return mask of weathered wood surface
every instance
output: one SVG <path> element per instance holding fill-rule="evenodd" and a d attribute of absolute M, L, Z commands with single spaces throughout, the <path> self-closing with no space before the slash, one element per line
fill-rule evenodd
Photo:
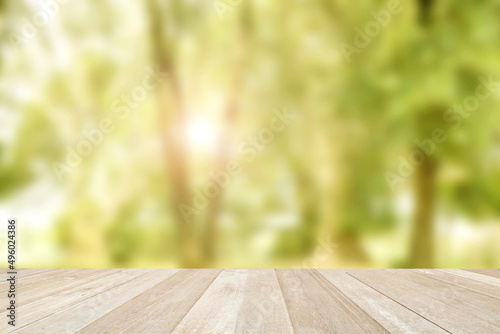
<path fill-rule="evenodd" d="M 0 331 L 4 333 L 252 333 L 500 333 L 500 270 L 417 269 L 413 270 L 357 269 L 97 269 L 24 269 L 17 272 L 16 328 L 7 324 L 8 284 L 4 279 L 0 284 Z"/>

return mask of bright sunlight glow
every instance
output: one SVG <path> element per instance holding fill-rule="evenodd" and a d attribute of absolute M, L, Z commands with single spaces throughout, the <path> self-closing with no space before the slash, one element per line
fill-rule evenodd
<path fill-rule="evenodd" d="M 206 151 L 212 151 L 216 148 L 217 144 L 218 135 L 218 131 L 217 127 L 214 122 L 207 119 L 199 118 L 195 118 L 188 121 L 186 128 L 186 137 L 188 146 L 192 149 Z"/>

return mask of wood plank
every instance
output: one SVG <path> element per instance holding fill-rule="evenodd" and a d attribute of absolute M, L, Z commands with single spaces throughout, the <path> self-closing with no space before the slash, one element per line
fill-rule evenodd
<path fill-rule="evenodd" d="M 392 333 L 449 333 L 419 315 L 363 283 L 349 275 L 344 270 L 332 269 L 318 269 L 318 272 L 321 274 L 350 299 L 366 312 L 372 318 L 383 326 L 387 330 Z"/>
<path fill-rule="evenodd" d="M 476 273 L 480 274 L 497 278 L 500 278 L 500 270 L 496 269 L 465 269 L 465 270 Z"/>
<path fill-rule="evenodd" d="M 54 313 L 27 326 L 15 332 L 34 333 L 73 333 L 83 329 L 86 326 L 123 304 L 128 302 L 150 288 L 176 273 L 180 269 L 128 269 L 123 273 L 131 279 L 123 283 L 120 283 L 113 279 L 115 284 L 109 289 L 84 300 L 59 312 Z M 105 277 L 106 280 L 110 280 L 110 277 Z"/>
<path fill-rule="evenodd" d="M 83 333 L 165 333 L 172 331 L 220 273 L 221 269 L 185 269 L 176 273 L 129 301 L 98 319 L 78 332 Z"/>
<path fill-rule="evenodd" d="M 500 287 L 500 280 L 497 279 L 493 277 L 480 274 L 459 269 L 433 269 L 440 272 L 444 272 L 448 273 L 473 280 L 479 282 L 496 286 Z"/>
<path fill-rule="evenodd" d="M 7 333 L 28 325 L 36 321 L 80 302 L 88 298 L 107 290 L 115 285 L 120 284 L 140 275 L 140 269 L 130 273 L 123 272 L 123 269 L 111 269 L 106 270 L 107 276 L 93 279 L 94 276 L 87 276 L 86 281 L 80 280 L 80 284 L 55 293 L 50 293 L 46 296 L 26 305 L 18 307 L 17 312 L 20 316 L 18 317 L 16 327 L 9 326 L 5 331 Z M 6 312 L 0 315 L 6 318 Z"/>
<path fill-rule="evenodd" d="M 35 280 L 37 279 L 33 277 L 37 277 L 42 278 L 42 277 L 50 275 L 50 273 L 55 273 L 59 271 L 58 269 L 24 269 L 20 271 L 16 271 L 17 273 L 18 283 L 25 282 L 28 280 Z M 3 280 L 0 283 L 0 287 L 7 284 L 7 282 Z M 3 269 L 2 271 L 2 275 L 7 276 L 7 270 Z"/>
<path fill-rule="evenodd" d="M 224 269 L 217 278 L 192 308 L 173 330 L 174 333 L 194 333 L 192 332 L 229 333 L 234 332 L 237 317 L 243 298 L 242 290 L 248 277 L 248 270 L 228 269 Z"/>
<path fill-rule="evenodd" d="M 105 269 L 59 269 L 55 270 L 48 270 L 39 274 L 26 277 L 18 275 L 17 283 L 17 287 L 28 294 L 20 294 L 24 297 L 31 295 L 31 293 L 41 290 L 41 283 L 49 283 L 43 285 L 43 288 L 48 288 L 49 290 L 51 286 L 57 287 L 61 284 L 71 280 L 75 280 L 82 275 L 89 275 L 100 271 L 105 273 Z M 23 300 L 17 302 L 25 302 L 25 298 Z"/>
<path fill-rule="evenodd" d="M 105 275 L 110 275 L 110 271 L 106 269 L 59 269 L 54 272 L 50 271 L 46 275 L 42 276 L 37 284 L 37 276 L 31 276 L 25 279 L 21 278 L 17 281 L 16 307 L 18 310 L 22 307 L 26 306 L 31 303 L 44 298 L 48 296 L 65 290 L 65 289 L 80 285 L 83 279 L 87 277 L 93 277 Z M 0 305 L 6 305 L 8 303 L 6 290 L 3 286 L 0 292 Z M 1 325 L 7 324 L 8 320 L 7 316 L 7 310 L 2 308 L 0 313 Z M 10 330 L 11 326 L 4 326 Z M 18 317 L 19 321 L 22 317 Z"/>
<path fill-rule="evenodd" d="M 412 310 L 433 323 L 446 330 L 453 333 L 474 332 L 495 333 L 500 331 L 500 327 L 487 320 L 461 308 L 464 307 L 464 302 L 458 304 L 450 302 L 446 297 L 446 290 L 431 294 L 427 294 L 426 288 L 423 288 L 396 275 L 389 270 L 357 270 L 356 269 L 346 271 L 349 274 L 404 306 Z"/>
<path fill-rule="evenodd" d="M 278 278 L 295 332 L 306 333 L 345 333 L 349 332 L 378 333 L 388 333 L 384 328 L 324 277 L 315 270 L 301 269 L 302 270 L 284 269 L 279 269 L 277 273 Z"/>
<path fill-rule="evenodd" d="M 33 271 L 26 269 L 18 273 L 17 278 L 17 284 L 19 287 L 24 289 L 31 284 L 38 284 L 42 281 L 47 280 L 54 279 L 54 277 L 63 277 L 67 271 L 60 269 L 41 269 L 43 270 L 35 269 Z M 9 283 L 3 280 L 0 285 L 0 289 L 2 289 L 4 284 L 6 285 Z M 78 271 L 82 271 L 82 269 L 68 269 L 74 271 L 72 272 Z"/>
<path fill-rule="evenodd" d="M 295 333 L 326 333 L 330 331 L 331 326 L 329 327 L 327 322 L 324 318 L 322 313 L 314 306 L 313 302 L 309 299 L 301 280 L 297 277 L 296 273 L 290 270 L 281 269 L 277 269 L 276 272 L 292 324 Z M 303 311 L 307 309 L 307 313 Z"/>
<path fill-rule="evenodd" d="M 58 270 L 59 269 L 41 269 L 31 268 L 29 269 L 25 269 L 17 270 L 15 271 L 19 274 L 16 276 L 23 278 L 29 277 L 35 275 L 43 275 L 49 272 L 54 272 Z M 7 272 L 7 270 L 5 270 L 5 275 Z"/>
<path fill-rule="evenodd" d="M 16 277 L 17 275 L 18 284 L 25 281 L 33 276 L 43 277 L 43 275 L 47 275 L 50 272 L 56 272 L 56 269 L 22 269 L 20 270 L 16 270 L 17 274 Z M 6 288 L 11 284 L 6 281 L 7 280 L 4 280 L 0 281 L 0 294 L 1 292 L 2 291 L 6 291 Z M 10 270 L 5 269 L 1 269 L 0 271 L 1 277 L 5 277 L 10 276 L 6 273 Z"/>
<path fill-rule="evenodd" d="M 35 282 L 28 284 L 20 282 L 18 290 L 19 291 L 17 301 L 19 306 L 23 306 L 49 296 L 80 285 L 89 280 L 93 280 L 113 274 L 115 270 L 113 269 L 62 269 L 49 277 L 45 278 L 39 282 Z M 0 313 L 0 317 L 4 315 Z"/>
<path fill-rule="evenodd" d="M 59 269 L 49 268 L 30 268 L 28 269 L 24 269 L 19 273 L 24 277 L 26 277 L 34 275 L 43 274 L 53 271 L 57 271 Z"/>
<path fill-rule="evenodd" d="M 27 269 L 19 272 L 18 278 L 25 275 L 18 283 L 18 325 L 15 329 L 16 333 L 44 333 L 67 332 L 95 333 L 112 332 L 141 333 L 192 332 L 281 333 L 298 332 L 351 333 L 416 332 L 420 333 L 469 332 L 500 333 L 500 279 L 471 270 L 378 270 L 317 270 L 261 269 L 257 270 L 233 269 L 221 271 L 217 269 L 208 270 L 102 269 L 59 269 L 53 270 Z M 3 306 L 7 303 L 5 284 L 0 284 L 0 297 Z M 12 332 L 12 326 L 1 326 L 4 332 Z M 29 302 L 19 305 L 20 297 Z M 0 312 L 6 323 L 6 312 Z"/>
<path fill-rule="evenodd" d="M 90 270 L 86 269 L 58 269 L 56 270 L 48 270 L 42 273 L 24 278 L 19 278 L 17 283 L 16 306 L 18 315 L 16 328 L 9 326 L 5 326 L 7 332 L 18 329 L 21 326 L 28 324 L 26 321 L 31 316 L 24 317 L 25 309 L 29 315 L 32 311 L 45 314 L 45 307 L 38 307 L 36 303 L 47 297 L 55 294 L 73 286 L 78 286 L 82 284 L 80 279 L 86 277 L 92 277 L 92 274 L 100 272 L 110 275 L 110 271 L 101 269 L 99 271 L 94 269 Z M 6 318 L 7 311 L 0 313 L 2 320 Z M 19 310 L 24 316 L 19 318 Z M 30 305 L 32 303 L 36 304 Z"/>
<path fill-rule="evenodd" d="M 480 293 L 499 299 L 500 299 L 500 291 L 499 287 L 491 284 L 485 283 L 480 282 L 472 279 L 459 276 L 449 273 L 437 270 L 422 269 L 418 269 L 417 271 L 432 278 L 440 280 L 449 284 L 456 285 Z"/>
<path fill-rule="evenodd" d="M 225 332 L 248 333 L 291 333 L 293 330 L 274 269 L 239 270 L 235 269 L 225 269 L 217 278 L 193 307 L 174 330 L 175 333 L 192 333 Z"/>
<path fill-rule="evenodd" d="M 425 275 L 415 270 L 387 270 L 390 274 L 397 275 L 425 294 L 431 297 L 439 297 L 443 300 L 481 319 L 488 321 L 492 323 L 500 328 L 500 300 L 490 296 L 480 293 L 471 290 L 460 286 L 449 284 Z"/>
<path fill-rule="evenodd" d="M 255 270 L 249 270 L 248 278 L 243 292 L 244 296 L 242 305 L 239 312 L 235 328 L 235 333 L 290 333 L 294 331 L 285 304 L 281 289 L 274 269 L 257 269 Z"/>

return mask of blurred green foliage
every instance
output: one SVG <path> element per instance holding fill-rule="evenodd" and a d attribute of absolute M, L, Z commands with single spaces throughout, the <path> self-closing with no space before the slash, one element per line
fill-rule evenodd
<path fill-rule="evenodd" d="M 297 266 L 336 267 L 498 267 L 500 263 L 500 130 L 499 126 L 500 82 L 500 4 L 497 0 L 369 1 L 321 0 L 300 1 L 206 0 L 98 1 L 44 2 L 0 0 L 0 216 L 19 218 L 21 267 L 286 267 Z M 357 51 L 346 56 L 343 46 L 355 47 Z M 465 106 L 472 101 L 478 101 L 470 112 Z M 437 129 L 443 141 L 432 141 Z M 278 116 L 284 113 L 294 115 L 285 121 Z M 401 9 L 391 13 L 391 5 Z M 370 41 L 361 47 L 357 41 Z"/>

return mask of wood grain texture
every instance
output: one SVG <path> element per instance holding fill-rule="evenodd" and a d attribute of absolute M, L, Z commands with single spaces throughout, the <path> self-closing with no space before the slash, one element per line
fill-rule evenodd
<path fill-rule="evenodd" d="M 458 276 L 471 279 L 472 280 L 482 283 L 484 283 L 500 287 L 500 279 L 498 279 L 494 277 L 484 275 L 464 270 L 456 269 L 440 269 L 434 271 L 449 273 Z"/>
<path fill-rule="evenodd" d="M 63 269 L 54 273 L 53 277 L 42 277 L 38 284 L 35 277 L 35 282 L 29 282 L 25 284 L 22 276 L 18 277 L 16 300 L 17 312 L 23 315 L 17 317 L 17 327 L 22 327 L 38 319 L 78 301 L 81 286 L 85 287 L 90 283 L 102 277 L 109 276 L 120 270 L 112 269 L 100 269 L 96 270 L 92 269 L 87 270 L 81 269 Z M 2 321 L 2 325 L 6 325 L 8 320 L 6 307 L 0 314 Z M 3 305 L 7 305 L 7 292 L 1 292 L 1 301 Z M 7 326 L 1 330 L 6 333 L 18 329 L 11 326 Z M 97 285 L 90 285 L 87 291 L 92 292 Z M 30 276 L 30 280 L 36 276 Z"/>
<path fill-rule="evenodd" d="M 375 333 L 385 333 L 388 331 L 371 317 L 361 308 L 337 288 L 315 270 L 311 269 L 294 270 L 286 269 L 277 271 L 278 276 L 285 300 L 295 331 L 300 332 L 314 332 L 343 333 L 352 332 Z"/>
<path fill-rule="evenodd" d="M 446 283 L 458 286 L 499 299 L 500 299 L 500 287 L 489 283 L 481 282 L 477 281 L 473 279 L 464 277 L 451 273 L 441 271 L 437 270 L 431 270 L 421 269 L 417 271 L 428 276 L 442 281 Z"/>
<path fill-rule="evenodd" d="M 459 308 L 476 317 L 500 326 L 500 300 L 490 296 L 480 293 L 471 290 L 457 285 L 451 285 L 444 282 L 422 274 L 415 270 L 407 270 L 403 271 L 397 270 L 387 270 L 390 274 L 403 279 L 414 287 L 420 290 L 422 294 L 431 297 L 439 296 L 442 301 Z"/>
<path fill-rule="evenodd" d="M 42 280 L 45 276 L 50 278 L 52 274 L 53 275 L 57 274 L 58 270 L 56 269 L 24 269 L 17 271 L 17 276 L 20 280 L 20 284 L 25 285 Z M 4 289 L 9 283 L 3 279 L 0 283 L 0 289 Z M 2 270 L 2 277 L 7 276 L 7 270 Z"/>
<path fill-rule="evenodd" d="M 500 278 L 500 270 L 498 269 L 466 269 L 467 271 L 474 272 L 480 274 L 489 276 L 497 278 Z"/>
<path fill-rule="evenodd" d="M 51 272 L 53 273 L 58 270 L 56 269 L 37 269 L 31 268 L 33 269 L 20 269 L 15 272 L 17 272 L 19 277 L 25 278 L 36 275 L 41 275 L 39 276 L 40 278 L 42 274 L 43 275 L 47 274 Z M 3 274 L 7 274 L 7 270 L 3 269 Z"/>
<path fill-rule="evenodd" d="M 486 319 L 476 312 L 469 312 L 470 308 L 465 305 L 470 301 L 455 294 L 455 286 L 446 286 L 446 289 L 440 289 L 431 283 L 422 284 L 407 280 L 411 277 L 411 271 L 407 270 L 401 271 L 410 274 L 403 277 L 394 274 L 394 271 L 386 270 L 348 270 L 349 274 L 383 294 L 411 310 L 445 330 L 455 333 L 471 332 L 464 329 L 470 328 L 474 328 L 474 332 L 495 333 L 500 332 L 499 324 L 492 320 Z M 483 311 L 490 311 L 489 307 Z"/>
<path fill-rule="evenodd" d="M 21 328 L 56 312 L 72 306 L 88 298 L 124 281 L 129 280 L 131 275 L 138 275 L 140 272 L 135 273 L 121 270 L 109 270 L 107 276 L 92 280 L 80 281 L 80 284 L 68 288 L 40 298 L 30 303 L 19 307 L 17 312 L 23 316 L 19 317 L 18 326 Z M 16 328 L 11 327 L 4 330 L 7 333 Z M 113 277 L 112 281 L 108 277 Z"/>
<path fill-rule="evenodd" d="M 275 333 L 500 333 L 500 279 L 494 270 L 421 269 L 405 270 L 319 269 L 50 269 L 24 269 L 18 271 L 18 284 L 17 327 L 7 326 L 7 311 L 1 311 L 0 331 L 8 333 Z M 0 310 L 6 310 L 8 283 L 0 282 Z"/>
<path fill-rule="evenodd" d="M 447 333 L 445 330 L 426 320 L 422 317 L 409 309 L 390 299 L 376 290 L 349 275 L 344 270 L 324 269 L 318 269 L 318 272 L 326 278 L 361 308 L 370 316 L 379 323 L 391 333 Z"/>
<path fill-rule="evenodd" d="M 43 318 L 15 332 L 39 333 L 37 332 L 54 333 L 72 333 L 80 331 L 86 326 L 118 307 L 128 302 L 140 294 L 179 271 L 179 269 L 145 270 L 133 269 L 125 271 L 127 273 L 120 272 L 113 276 L 104 278 L 110 284 L 106 284 L 107 290 L 95 294 L 72 306 Z M 126 278 L 122 283 L 122 275 L 119 274 L 125 274 Z"/>
<path fill-rule="evenodd" d="M 231 269 L 224 270 L 186 316 L 175 329 L 175 333 L 203 333 L 207 332 L 228 333 L 253 333 L 257 332 L 270 333 L 289 333 L 293 331 L 275 273 L 273 269 L 245 270 Z"/>
<path fill-rule="evenodd" d="M 18 306 L 23 306 L 51 295 L 79 286 L 89 280 L 94 280 L 111 275 L 117 270 L 115 269 L 61 269 L 61 270 L 52 275 L 47 276 L 42 279 L 32 278 L 34 279 L 25 285 L 21 276 L 19 279 L 18 289 L 23 292 L 18 294 Z M 1 312 L 0 316 L 4 316 Z"/>
<path fill-rule="evenodd" d="M 178 272 L 136 297 L 110 312 L 79 331 L 81 333 L 167 333 L 172 331 L 203 294 L 219 274 L 221 270 L 217 269 L 207 269 L 201 270 L 187 269 Z"/>
<path fill-rule="evenodd" d="M 61 279 L 65 278 L 66 280 L 73 276 L 73 273 L 83 272 L 83 269 L 71 269 L 49 270 L 37 271 L 33 272 L 29 271 L 29 268 L 18 273 L 18 286 L 27 289 L 31 286 L 39 289 L 41 282 L 45 281 L 56 280 L 59 276 Z M 0 284 L 0 289 L 7 285 L 6 280 Z"/>

